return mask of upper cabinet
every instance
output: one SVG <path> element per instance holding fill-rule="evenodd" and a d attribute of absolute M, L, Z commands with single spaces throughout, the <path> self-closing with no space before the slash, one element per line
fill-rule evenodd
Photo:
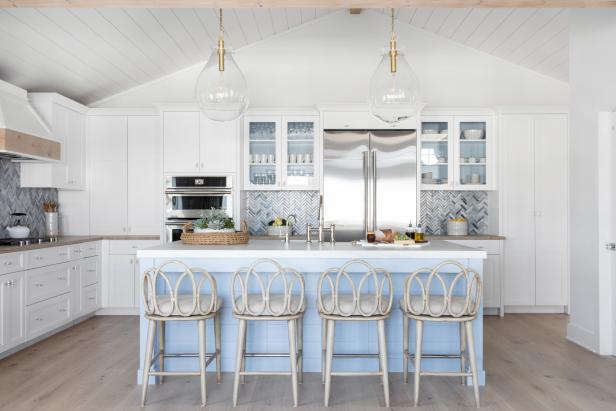
<path fill-rule="evenodd" d="M 235 173 L 239 154 L 238 146 L 239 142 L 237 121 L 225 122 L 218 122 L 208 119 L 197 111 L 168 111 L 163 113 L 164 169 L 165 174 L 180 173 Z"/>
<path fill-rule="evenodd" d="M 319 185 L 318 170 L 318 157 L 319 127 L 318 116 L 305 115 L 291 116 L 268 115 L 264 116 L 245 116 L 244 121 L 244 168 L 244 190 L 318 190 Z"/>
<path fill-rule="evenodd" d="M 133 116 L 117 115 L 97 115 L 89 117 L 89 141 L 91 157 L 89 164 L 91 176 L 90 199 L 90 233 L 97 235 L 116 235 L 120 234 L 143 235 L 160 235 L 162 212 L 162 175 L 160 171 L 160 144 L 159 117 L 142 115 Z"/>
<path fill-rule="evenodd" d="M 492 125 L 494 116 L 488 115 L 459 115 L 427 115 L 422 117 L 420 138 L 421 144 L 421 186 L 423 190 L 492 190 L 496 188 L 495 165 L 495 137 Z"/>
<path fill-rule="evenodd" d="M 32 105 L 50 129 L 52 136 L 61 143 L 61 161 L 57 163 L 23 163 L 21 167 L 21 187 L 49 187 L 73 190 L 84 190 L 86 185 L 86 174 L 85 170 L 86 158 L 86 118 L 85 113 L 87 108 L 56 93 L 30 93 L 29 98 Z"/>

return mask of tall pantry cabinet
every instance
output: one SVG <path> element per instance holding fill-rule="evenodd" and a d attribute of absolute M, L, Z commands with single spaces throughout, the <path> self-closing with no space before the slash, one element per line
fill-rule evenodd
<path fill-rule="evenodd" d="M 90 233 L 94 235 L 116 235 L 120 234 L 139 235 L 159 235 L 162 211 L 160 171 L 161 166 L 159 116 L 150 115 L 93 115 L 88 117 L 90 165 Z"/>
<path fill-rule="evenodd" d="M 563 312 L 568 304 L 568 185 L 568 114 L 552 112 L 548 114 L 509 113 L 501 115 L 500 133 L 501 171 L 502 232 L 505 237 L 504 281 L 505 305 L 511 311 L 515 311 L 515 307 L 534 307 L 539 310 Z"/>

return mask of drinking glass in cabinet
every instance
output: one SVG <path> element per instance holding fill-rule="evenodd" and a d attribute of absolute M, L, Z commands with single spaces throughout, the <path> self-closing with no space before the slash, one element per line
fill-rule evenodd
<path fill-rule="evenodd" d="M 314 122 L 288 122 L 287 130 L 287 134 L 288 140 L 310 140 L 314 139 Z"/>
<path fill-rule="evenodd" d="M 276 132 L 276 122 L 251 122 L 249 125 L 249 140 L 275 140 Z"/>

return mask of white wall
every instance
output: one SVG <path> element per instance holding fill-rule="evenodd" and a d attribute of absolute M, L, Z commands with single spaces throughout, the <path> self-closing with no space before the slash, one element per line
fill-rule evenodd
<path fill-rule="evenodd" d="M 571 131 L 570 144 L 570 185 L 571 241 L 570 245 L 571 263 L 571 316 L 568 331 L 568 338 L 594 351 L 598 350 L 600 331 L 598 325 L 598 255 L 601 245 L 598 238 L 598 229 L 601 219 L 597 211 L 598 192 L 597 175 L 597 160 L 598 112 L 615 110 L 616 103 L 616 10 L 575 10 L 570 13 L 570 75 L 571 99 L 570 110 Z"/>
<path fill-rule="evenodd" d="M 345 10 L 304 25 L 290 31 L 238 50 L 236 58 L 246 76 L 250 89 L 251 107 L 305 107 L 320 103 L 365 103 L 370 78 L 380 59 L 379 53 L 388 46 L 388 17 L 368 10 L 359 15 L 351 15 Z M 569 89 L 567 84 L 433 34 L 416 29 L 407 24 L 400 23 L 397 27 L 399 46 L 406 49 L 409 62 L 415 68 L 422 86 L 425 101 L 432 106 L 482 106 L 535 104 L 540 105 L 567 105 Z M 92 105 L 98 107 L 127 107 L 194 103 L 194 85 L 202 66 L 199 65 Z"/>

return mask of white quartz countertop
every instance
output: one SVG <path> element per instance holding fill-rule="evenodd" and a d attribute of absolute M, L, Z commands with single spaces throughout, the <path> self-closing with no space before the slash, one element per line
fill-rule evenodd
<path fill-rule="evenodd" d="M 346 242 L 341 242 L 333 244 L 313 242 L 309 244 L 302 240 L 294 240 L 287 244 L 280 240 L 250 240 L 248 244 L 238 245 L 215 245 L 211 246 L 195 245 L 187 245 L 180 242 L 169 243 L 149 248 L 137 250 L 137 258 L 239 258 L 244 257 L 253 258 L 324 258 L 405 259 L 441 259 L 445 258 L 460 259 L 464 258 L 473 259 L 483 259 L 487 257 L 486 251 L 441 240 L 434 240 L 420 248 L 380 247 L 364 247 Z"/>

